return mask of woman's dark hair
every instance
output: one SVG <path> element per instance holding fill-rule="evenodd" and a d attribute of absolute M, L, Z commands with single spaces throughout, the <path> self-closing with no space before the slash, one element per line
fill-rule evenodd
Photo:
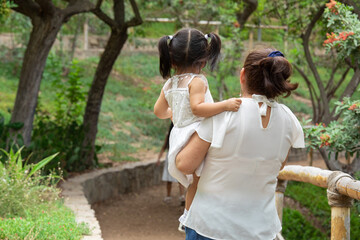
<path fill-rule="evenodd" d="M 245 60 L 244 65 L 246 84 L 248 92 L 252 94 L 259 94 L 264 95 L 268 98 L 274 98 L 284 94 L 284 97 L 288 97 L 291 93 L 294 90 L 298 87 L 298 83 L 290 83 L 289 79 L 292 73 L 292 66 L 285 57 L 281 56 L 269 57 L 268 55 L 272 52 L 277 50 L 269 48 L 267 49 L 255 50 L 249 53 Z"/>
<path fill-rule="evenodd" d="M 174 67 L 179 70 L 188 68 L 189 67 L 200 67 L 208 62 L 211 70 L 214 69 L 220 56 L 221 42 L 220 37 L 214 33 L 204 35 L 203 33 L 196 29 L 192 29 L 191 28 L 179 30 L 173 37 L 169 36 L 164 36 L 159 40 L 158 47 L 160 58 L 160 72 L 163 78 L 168 78 L 171 74 L 171 68 Z M 210 42 L 207 41 L 210 37 Z"/>

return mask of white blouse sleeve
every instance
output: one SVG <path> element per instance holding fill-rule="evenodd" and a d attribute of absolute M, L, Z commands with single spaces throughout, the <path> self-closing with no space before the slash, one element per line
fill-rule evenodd
<path fill-rule="evenodd" d="M 292 132 L 291 143 L 293 148 L 303 148 L 305 147 L 305 143 L 303 130 L 301 125 L 297 118 L 296 117 L 290 109 L 284 105 L 281 104 L 284 110 L 285 109 L 289 116 L 291 120 L 291 134 Z"/>
<path fill-rule="evenodd" d="M 213 120 L 212 117 L 208 117 L 210 118 L 205 118 L 200 124 L 197 128 L 196 131 L 199 137 L 203 140 L 207 142 L 211 143 L 212 141 Z"/>
<path fill-rule="evenodd" d="M 211 143 L 211 147 L 217 148 L 221 148 L 223 143 L 224 138 L 227 131 L 228 124 L 230 120 L 231 116 L 231 112 L 224 112 L 217 115 L 205 119 L 201 122 L 199 127 L 196 130 L 200 138 L 205 141 Z"/>

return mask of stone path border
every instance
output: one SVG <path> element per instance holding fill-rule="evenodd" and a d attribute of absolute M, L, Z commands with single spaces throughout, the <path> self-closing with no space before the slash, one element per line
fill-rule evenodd
<path fill-rule="evenodd" d="M 61 186 L 65 205 L 71 209 L 75 214 L 77 222 L 83 222 L 87 223 L 91 231 L 91 234 L 83 237 L 82 240 L 102 240 L 100 225 L 95 216 L 95 212 L 91 208 L 91 204 L 109 199 L 120 195 L 126 193 L 134 192 L 146 187 L 161 184 L 162 164 L 160 167 L 156 165 L 156 160 L 151 161 L 144 161 L 129 163 L 116 167 L 97 170 L 67 179 Z"/>

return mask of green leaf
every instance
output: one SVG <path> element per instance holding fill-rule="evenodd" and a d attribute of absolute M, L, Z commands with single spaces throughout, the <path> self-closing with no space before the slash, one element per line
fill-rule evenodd
<path fill-rule="evenodd" d="M 17 130 L 21 129 L 24 125 L 24 123 L 20 122 L 15 122 L 13 123 L 8 123 L 6 126 L 15 130 Z"/>
<path fill-rule="evenodd" d="M 42 160 L 36 164 L 34 166 L 31 171 L 28 175 L 27 178 L 31 177 L 31 176 L 47 164 L 60 153 L 56 153 Z"/>

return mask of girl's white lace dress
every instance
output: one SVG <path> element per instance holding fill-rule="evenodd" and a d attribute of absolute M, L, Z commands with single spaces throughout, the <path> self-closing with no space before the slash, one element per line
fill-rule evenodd
<path fill-rule="evenodd" d="M 168 79 L 163 88 L 166 99 L 172 111 L 172 119 L 174 126 L 171 132 L 169 142 L 168 167 L 169 173 L 183 185 L 186 187 L 191 183 L 191 177 L 183 174 L 176 168 L 175 161 L 175 157 L 188 141 L 191 136 L 195 131 L 195 129 L 203 119 L 202 117 L 198 117 L 193 114 L 190 106 L 189 91 L 188 86 L 195 77 L 201 78 L 204 82 L 206 87 L 205 102 L 214 102 L 209 89 L 207 80 L 205 76 L 200 74 L 185 73 L 187 74 L 176 75 Z M 203 164 L 203 162 L 200 167 L 196 171 L 196 173 L 199 177 Z"/>

